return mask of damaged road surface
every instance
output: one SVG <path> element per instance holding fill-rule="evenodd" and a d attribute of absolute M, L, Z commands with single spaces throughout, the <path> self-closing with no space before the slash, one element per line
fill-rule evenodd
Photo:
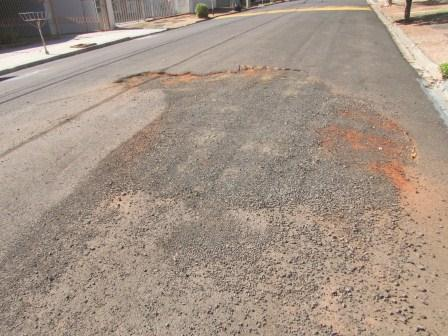
<path fill-rule="evenodd" d="M 280 59 L 242 67 L 235 59 L 210 72 L 194 71 L 196 59 L 187 60 L 182 69 L 132 72 L 98 80 L 70 93 L 56 91 L 54 97 L 40 98 L 41 111 L 29 105 L 1 114 L 4 125 L 19 127 L 24 133 L 2 126 L 1 162 L 2 242 L 0 268 L 0 335 L 415 335 L 444 335 L 448 333 L 448 257 L 447 128 L 415 81 L 395 91 L 363 73 L 362 57 L 346 68 L 324 76 L 324 70 L 288 58 L 281 50 L 268 50 Z M 390 48 L 392 67 L 404 69 L 406 79 L 415 76 L 394 49 Z M 46 118 L 30 121 L 26 117 L 33 111 Z M 241 20 L 273 20 L 264 14 L 261 19 L 252 17 Z M 34 93 L 13 99 L 22 102 Z M 16 106 L 12 100 L 0 106 Z M 394 82 L 385 74 L 385 84 Z M 407 98 L 402 94 L 407 90 L 413 93 Z M 339 23 L 344 17 L 334 13 Z M 302 6 L 292 3 L 278 6 Z M 354 81 L 342 81 L 348 75 Z"/>

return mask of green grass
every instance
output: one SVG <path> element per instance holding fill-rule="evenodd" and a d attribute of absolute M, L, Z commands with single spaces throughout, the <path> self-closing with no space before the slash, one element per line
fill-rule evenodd
<path fill-rule="evenodd" d="M 418 17 L 421 16 L 429 15 L 442 14 L 448 14 L 448 10 L 446 9 L 439 9 L 437 10 L 418 10 L 414 11 L 414 16 Z"/>
<path fill-rule="evenodd" d="M 440 65 L 440 69 L 442 73 L 442 75 L 444 79 L 448 79 L 448 63 L 444 63 Z"/>

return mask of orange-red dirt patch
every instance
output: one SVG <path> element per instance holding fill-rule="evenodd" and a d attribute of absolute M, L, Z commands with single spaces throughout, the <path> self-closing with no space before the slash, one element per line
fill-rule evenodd
<path fill-rule="evenodd" d="M 354 155 L 358 158 L 357 162 L 364 161 L 365 167 L 370 171 L 376 174 L 380 174 L 384 176 L 400 191 L 410 191 L 415 189 L 409 178 L 407 178 L 405 171 L 405 162 L 409 159 L 415 159 L 417 155 L 415 148 L 404 130 L 398 124 L 393 121 L 374 113 L 367 113 L 348 111 L 339 112 L 339 116 L 343 117 L 339 122 L 330 125 L 318 131 L 321 139 L 321 146 L 328 151 L 341 157 L 348 154 Z"/>
<path fill-rule="evenodd" d="M 404 168 L 401 162 L 397 161 L 393 161 L 389 162 L 384 162 L 386 163 L 377 162 L 369 165 L 369 169 L 374 172 L 382 174 L 387 177 L 392 184 L 399 190 L 404 191 L 409 191 L 413 189 L 412 185 L 410 181 L 406 176 Z"/>
<path fill-rule="evenodd" d="M 364 114 L 360 112 L 352 111 L 347 111 L 347 110 L 340 113 L 341 116 L 355 120 L 363 121 L 372 126 L 382 129 L 392 131 L 398 131 L 402 132 L 401 128 L 398 124 L 393 121 L 389 119 L 381 118 L 377 116 Z"/>
<path fill-rule="evenodd" d="M 384 155 L 391 157 L 396 157 L 402 152 L 403 146 L 385 137 L 365 132 L 349 127 L 344 127 L 334 124 L 320 130 L 320 133 L 322 137 L 322 144 L 324 148 L 331 150 L 335 148 L 341 141 L 350 146 L 351 149 L 358 151 L 373 151 L 382 153 Z"/>

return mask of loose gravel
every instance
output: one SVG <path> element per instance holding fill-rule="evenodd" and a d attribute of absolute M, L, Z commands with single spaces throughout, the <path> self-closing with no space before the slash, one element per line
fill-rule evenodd
<path fill-rule="evenodd" d="M 414 317 L 409 306 L 392 317 L 393 301 L 403 306 L 408 300 L 406 290 L 398 286 L 403 264 L 407 261 L 410 236 L 399 225 L 407 220 L 400 203 L 401 180 L 407 181 L 401 168 L 412 160 L 413 143 L 406 133 L 376 110 L 373 104 L 334 93 L 329 87 L 299 71 L 246 67 L 235 73 L 219 73 L 208 76 L 147 74 L 125 79 L 115 85 L 137 85 L 134 95 L 146 95 L 155 90 L 164 90 L 168 108 L 161 117 L 109 156 L 74 194 L 38 221 L 35 231 L 16 248 L 1 266 L 0 333 L 14 335 L 84 335 L 103 334 L 136 335 L 364 335 L 408 334 L 416 328 L 407 322 Z M 426 333 L 425 327 L 420 325 L 417 332 Z"/>

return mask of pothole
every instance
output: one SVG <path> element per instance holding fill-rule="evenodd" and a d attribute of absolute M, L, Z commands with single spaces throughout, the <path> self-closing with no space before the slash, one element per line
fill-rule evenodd
<path fill-rule="evenodd" d="M 228 76 L 240 74 L 247 76 L 265 74 L 284 71 L 300 72 L 302 71 L 298 69 L 277 67 L 244 65 L 240 65 L 234 70 L 221 71 L 202 73 L 187 72 L 179 73 L 172 73 L 164 71 L 151 71 L 130 75 L 116 80 L 115 83 L 120 84 L 126 84 L 132 86 L 137 86 L 148 81 L 158 79 L 162 80 L 163 84 L 183 84 L 206 79 L 213 79 L 217 80 L 227 78 Z"/>

